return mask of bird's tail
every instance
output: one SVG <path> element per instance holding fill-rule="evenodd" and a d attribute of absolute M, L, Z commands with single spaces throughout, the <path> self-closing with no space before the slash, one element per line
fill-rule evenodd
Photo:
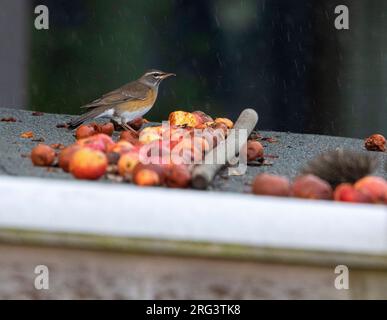
<path fill-rule="evenodd" d="M 101 109 L 100 111 L 97 107 L 96 109 L 92 109 L 91 111 L 87 112 L 79 117 L 74 119 L 67 123 L 69 129 L 74 129 L 76 128 L 86 121 L 89 120 L 93 119 L 97 117 L 101 114 Z"/>

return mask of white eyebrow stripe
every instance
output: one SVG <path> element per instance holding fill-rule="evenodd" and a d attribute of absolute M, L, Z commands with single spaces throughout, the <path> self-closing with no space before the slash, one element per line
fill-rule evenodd
<path fill-rule="evenodd" d="M 162 75 L 164 73 L 157 71 L 153 71 L 145 73 L 145 76 L 151 75 L 158 74 Z"/>

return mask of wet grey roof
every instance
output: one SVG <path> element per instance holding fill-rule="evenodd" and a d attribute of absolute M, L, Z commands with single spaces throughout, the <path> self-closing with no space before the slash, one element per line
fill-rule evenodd
<path fill-rule="evenodd" d="M 68 115 L 46 114 L 38 116 L 33 116 L 31 111 L 25 111 L 12 109 L 0 108 L 0 119 L 12 117 L 16 119 L 16 122 L 0 122 L 0 175 L 29 176 L 65 179 L 72 179 L 71 175 L 64 173 L 61 169 L 49 170 L 33 166 L 29 158 L 21 155 L 27 155 L 38 142 L 28 139 L 20 138 L 20 134 L 27 131 L 34 131 L 35 138 L 44 138 L 46 144 L 61 143 L 65 145 L 73 143 L 74 139 L 72 132 L 64 128 L 57 128 L 56 125 L 67 121 L 73 117 Z M 349 138 L 277 132 L 259 131 L 262 136 L 275 138 L 278 142 L 263 141 L 268 161 L 273 163 L 271 165 L 256 167 L 249 167 L 246 175 L 228 177 L 223 171 L 216 178 L 211 189 L 238 192 L 245 192 L 249 190 L 248 185 L 256 174 L 260 172 L 266 172 L 284 175 L 291 178 L 295 177 L 301 168 L 312 158 L 322 152 L 340 147 L 355 150 L 364 150 L 363 140 Z M 377 174 L 387 178 L 387 174 L 383 168 L 387 159 L 387 153 L 374 153 L 380 159 Z"/>

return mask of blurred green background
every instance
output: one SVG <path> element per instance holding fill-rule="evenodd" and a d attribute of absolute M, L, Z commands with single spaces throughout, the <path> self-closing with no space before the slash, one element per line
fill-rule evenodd
<path fill-rule="evenodd" d="M 212 36 L 205 27 L 199 32 L 194 32 L 186 39 L 178 39 L 176 27 L 169 19 L 179 19 L 176 15 L 175 1 L 134 1 L 118 0 L 113 2 L 91 1 L 37 1 L 47 5 L 50 9 L 51 19 L 49 32 L 33 30 L 32 34 L 31 93 L 31 102 L 41 110 L 65 113 L 79 113 L 79 106 L 88 102 L 109 91 L 137 78 L 148 69 L 154 68 L 177 73 L 178 78 L 168 80 L 162 84 L 158 101 L 150 116 L 156 120 L 165 119 L 170 111 L 180 108 L 189 110 L 196 106 L 211 113 L 220 114 L 223 110 L 217 103 L 216 97 L 211 95 L 212 90 L 205 72 L 212 71 L 210 66 L 200 73 L 200 67 L 195 68 L 196 60 L 211 60 L 208 56 L 213 55 L 212 62 L 217 62 L 216 57 L 211 46 Z M 182 22 L 181 28 L 190 22 Z M 191 58 L 185 61 L 188 52 Z M 197 27 L 191 24 L 190 28 Z"/>
<path fill-rule="evenodd" d="M 235 119 L 244 106 L 253 106 L 260 114 L 259 128 L 274 130 L 341 135 L 360 137 L 376 132 L 386 133 L 387 41 L 387 3 L 381 0 L 354 0 L 350 1 L 318 0 L 269 0 L 212 1 L 162 0 L 133 1 L 127 0 L 104 1 L 100 0 L 42 1 L 31 1 L 31 6 L 46 4 L 50 11 L 50 30 L 36 30 L 33 26 L 34 13 L 31 8 L 30 46 L 28 91 L 30 108 L 50 112 L 79 114 L 80 106 L 138 77 L 149 67 L 177 73 L 177 77 L 163 82 L 157 104 L 145 117 L 151 120 L 166 119 L 169 112 L 178 109 L 189 110 L 200 109 L 214 116 L 227 116 Z M 339 31 L 334 28 L 334 7 L 345 3 L 350 9 L 350 30 Z"/>

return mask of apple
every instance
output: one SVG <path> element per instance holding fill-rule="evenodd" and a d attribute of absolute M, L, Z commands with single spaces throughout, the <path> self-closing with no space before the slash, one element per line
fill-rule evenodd
<path fill-rule="evenodd" d="M 373 203 L 383 203 L 385 202 L 385 198 L 387 191 L 387 181 L 381 177 L 373 176 L 367 176 L 359 180 L 354 184 L 354 188 L 364 194 L 368 195 Z"/>
<path fill-rule="evenodd" d="M 107 151 L 108 152 L 114 152 L 122 155 L 123 154 L 132 150 L 133 150 L 134 146 L 133 144 L 129 142 L 124 140 L 121 140 L 116 143 L 112 145 L 110 145 Z"/>
<path fill-rule="evenodd" d="M 86 147 L 94 150 L 98 150 L 103 152 L 107 152 L 107 151 L 111 146 L 115 144 L 115 142 L 108 135 L 101 133 L 92 136 L 88 138 L 77 140 L 77 144 L 82 147 Z"/>
<path fill-rule="evenodd" d="M 32 163 L 36 166 L 49 166 L 53 164 L 55 160 L 56 154 L 55 150 L 51 147 L 47 145 L 43 144 L 38 145 L 32 149 L 31 156 Z"/>
<path fill-rule="evenodd" d="M 195 138 L 184 138 L 175 145 L 171 150 L 171 159 L 172 163 L 177 164 L 187 164 L 200 163 L 203 158 L 204 150 L 201 148 L 208 146 L 208 142 L 203 139 L 197 137 Z"/>
<path fill-rule="evenodd" d="M 141 117 L 134 119 L 133 121 L 129 122 L 129 126 L 135 130 L 139 130 L 142 126 L 144 122 L 144 119 Z"/>
<path fill-rule="evenodd" d="M 229 129 L 233 128 L 234 124 L 230 119 L 226 118 L 217 118 L 213 121 L 216 123 L 222 123 L 226 125 L 228 129 Z"/>
<path fill-rule="evenodd" d="M 253 140 L 248 140 L 246 144 L 245 143 L 241 150 L 240 155 L 249 161 L 253 161 L 257 159 L 262 159 L 264 155 L 264 149 L 261 143 L 257 141 Z"/>
<path fill-rule="evenodd" d="M 120 175 L 124 177 L 129 176 L 132 174 L 134 169 L 139 162 L 139 156 L 137 152 L 131 151 L 133 152 L 128 152 L 124 154 L 119 158 L 118 165 L 118 171 Z"/>
<path fill-rule="evenodd" d="M 141 130 L 139 137 L 139 142 L 143 143 L 144 144 L 151 143 L 149 142 L 160 140 L 162 137 L 162 127 L 160 126 L 156 126 L 158 127 L 148 127 Z"/>
<path fill-rule="evenodd" d="M 124 140 L 129 142 L 135 145 L 139 143 L 139 135 L 131 131 L 122 131 L 120 135 L 120 140 Z"/>
<path fill-rule="evenodd" d="M 155 186 L 163 184 L 165 180 L 166 170 L 167 166 L 160 165 L 154 164 L 144 164 L 140 162 L 135 167 L 132 174 L 134 183 L 141 186 Z"/>
<path fill-rule="evenodd" d="M 97 133 L 95 129 L 92 126 L 88 125 L 80 125 L 76 130 L 75 135 L 77 140 L 78 140 L 90 137 L 96 134 Z"/>
<path fill-rule="evenodd" d="M 82 148 L 79 145 L 75 144 L 73 144 L 63 149 L 59 154 L 59 159 L 58 157 L 59 163 L 59 167 L 63 169 L 65 172 L 69 172 L 69 167 L 70 161 L 75 152 Z"/>
<path fill-rule="evenodd" d="M 168 187 L 173 188 L 186 188 L 190 184 L 191 178 L 191 173 L 189 169 L 186 165 L 182 164 L 178 165 L 176 164 L 172 164 L 168 167 L 165 179 L 165 183 Z"/>
<path fill-rule="evenodd" d="M 347 202 L 362 203 L 368 203 L 372 202 L 372 201 L 371 197 L 355 189 L 354 186 L 348 183 L 343 183 L 339 185 L 338 185 L 334 191 L 334 200 L 337 201 Z"/>
<path fill-rule="evenodd" d="M 252 186 L 252 192 L 257 195 L 275 196 L 286 197 L 290 196 L 290 184 L 289 180 L 285 177 L 281 176 L 263 173 L 258 175 L 257 175 L 253 181 Z"/>
<path fill-rule="evenodd" d="M 193 114 L 189 112 L 181 111 L 175 111 L 169 114 L 169 122 L 172 127 L 174 125 L 179 126 L 183 126 L 194 127 L 199 124 L 197 117 Z"/>
<path fill-rule="evenodd" d="M 109 136 L 113 136 L 112 135 L 114 131 L 114 127 L 113 123 L 109 122 L 106 123 L 100 126 L 100 132 Z"/>
<path fill-rule="evenodd" d="M 102 152 L 97 150 L 93 150 L 88 148 L 82 148 L 75 152 L 70 160 L 69 169 L 73 176 L 79 179 L 85 179 L 94 180 L 98 179 L 104 175 L 107 169 L 108 161 L 106 155 Z"/>
<path fill-rule="evenodd" d="M 203 125 L 207 122 L 213 122 L 213 119 L 208 115 L 202 111 L 197 110 L 197 111 L 192 112 L 192 114 L 196 119 L 197 125 L 194 127 L 200 126 L 198 125 Z"/>
<path fill-rule="evenodd" d="M 310 199 L 318 199 L 327 200 L 332 199 L 333 193 L 332 188 L 329 183 L 325 181 L 314 175 L 308 174 L 309 175 L 304 175 L 296 178 L 293 183 L 292 188 L 292 194 L 294 197 Z"/>

